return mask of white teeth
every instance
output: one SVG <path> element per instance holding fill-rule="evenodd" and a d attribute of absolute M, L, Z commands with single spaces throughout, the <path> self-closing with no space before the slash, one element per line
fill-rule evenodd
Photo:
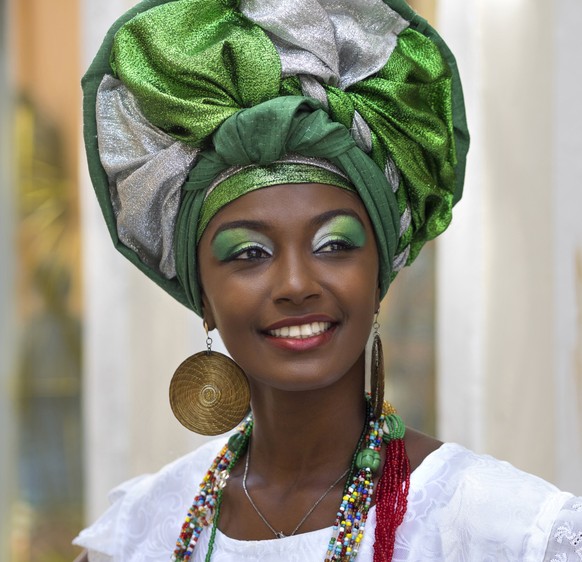
<path fill-rule="evenodd" d="M 269 331 L 270 335 L 275 337 L 304 339 L 315 336 L 328 330 L 331 326 L 331 322 L 312 322 L 312 323 L 300 325 L 283 327 L 282 328 Z"/>

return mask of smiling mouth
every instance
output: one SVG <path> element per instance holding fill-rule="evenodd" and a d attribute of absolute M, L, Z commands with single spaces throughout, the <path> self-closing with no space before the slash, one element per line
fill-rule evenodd
<path fill-rule="evenodd" d="M 277 329 L 269 330 L 267 333 L 271 336 L 277 338 L 300 339 L 307 339 L 321 334 L 329 330 L 332 326 L 331 322 L 312 322 L 306 324 L 282 327 Z"/>

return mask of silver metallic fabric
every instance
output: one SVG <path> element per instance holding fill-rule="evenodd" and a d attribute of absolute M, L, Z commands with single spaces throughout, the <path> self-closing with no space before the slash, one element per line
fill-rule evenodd
<path fill-rule="evenodd" d="M 299 75 L 302 91 L 305 96 L 314 98 L 321 102 L 323 106 L 327 109 L 329 109 L 329 105 L 326 91 L 322 84 L 314 77 L 309 75 Z"/>
<path fill-rule="evenodd" d="M 351 133 L 353 138 L 360 149 L 366 153 L 370 153 L 372 149 L 372 134 L 370 128 L 358 111 L 354 111 Z"/>
<path fill-rule="evenodd" d="M 264 29 L 269 35 L 281 57 L 283 77 L 304 74 L 310 74 L 325 83 L 344 89 L 378 71 L 386 64 L 396 45 L 398 36 L 408 26 L 408 22 L 381 0 L 296 0 L 285 2 L 278 0 L 241 0 L 240 9 L 243 14 Z"/>
<path fill-rule="evenodd" d="M 401 237 L 407 231 L 411 224 L 412 217 L 411 208 L 407 205 L 404 211 L 401 216 L 400 223 L 400 227 L 399 236 Z"/>
<path fill-rule="evenodd" d="M 100 86 L 97 97 L 97 118 L 99 147 L 102 164 L 108 176 L 112 202 L 121 242 L 135 251 L 143 262 L 169 278 L 176 276 L 173 240 L 180 199 L 181 188 L 195 162 L 198 151 L 174 139 L 148 122 L 138 108 L 135 98 L 120 81 L 111 76 L 105 76 Z M 321 82 L 344 89 L 378 71 L 386 64 L 396 45 L 398 36 L 408 25 L 407 21 L 380 0 L 297 0 L 282 3 L 278 0 L 241 0 L 240 11 L 265 30 L 273 42 L 281 58 L 283 76 L 299 75 L 305 94 L 318 99 L 327 107 L 326 93 Z M 352 126 L 352 134 L 358 145 L 368 153 L 371 149 L 371 132 L 362 117 L 356 113 Z M 222 176 L 214 184 L 225 180 Z"/>
<path fill-rule="evenodd" d="M 180 201 L 181 189 L 196 159 L 198 151 L 174 139 L 150 124 L 141 113 L 133 96 L 121 82 L 113 77 L 106 75 L 100 85 L 97 96 L 97 115 L 99 150 L 102 164 L 108 176 L 113 209 L 117 220 L 119 238 L 128 247 L 134 250 L 143 262 L 159 271 L 169 279 L 176 276 L 173 241 L 175 225 Z"/>
<path fill-rule="evenodd" d="M 384 172 L 391 186 L 394 193 L 398 191 L 401 181 L 400 173 L 394 162 L 389 156 L 387 160 Z"/>
<path fill-rule="evenodd" d="M 402 270 L 406 263 L 410 254 L 411 249 L 409 244 L 403 251 L 394 258 L 393 263 L 393 272 L 398 272 Z"/>

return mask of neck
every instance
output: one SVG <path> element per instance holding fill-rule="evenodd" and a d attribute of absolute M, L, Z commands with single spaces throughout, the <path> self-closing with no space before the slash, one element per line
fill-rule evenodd
<path fill-rule="evenodd" d="M 348 467 L 363 429 L 366 411 L 364 392 L 364 363 L 363 356 L 352 369 L 330 388 L 296 392 L 283 391 L 256 385 L 251 387 L 254 422 L 252 441 L 253 471 L 269 473 L 270 478 L 300 478 L 303 473 L 311 474 L 333 468 L 333 473 L 337 472 L 338 467 Z"/>

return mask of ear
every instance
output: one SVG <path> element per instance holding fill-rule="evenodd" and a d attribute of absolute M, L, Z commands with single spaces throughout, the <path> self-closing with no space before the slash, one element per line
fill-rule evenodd
<path fill-rule="evenodd" d="M 216 324 L 212 310 L 204 291 L 201 296 L 202 304 L 202 314 L 203 320 L 207 323 L 209 331 L 216 329 Z"/>

